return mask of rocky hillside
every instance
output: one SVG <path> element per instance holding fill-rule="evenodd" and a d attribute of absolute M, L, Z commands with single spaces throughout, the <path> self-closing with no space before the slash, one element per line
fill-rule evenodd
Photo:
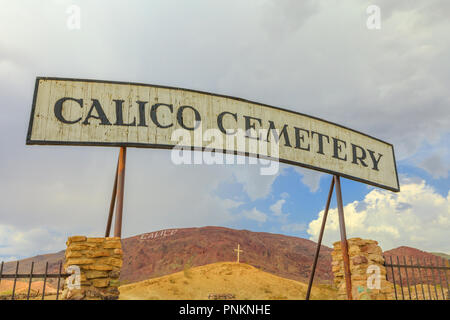
<path fill-rule="evenodd" d="M 312 241 L 300 238 L 262 232 L 255 232 L 218 227 L 204 227 L 200 228 L 188 228 L 157 231 L 123 239 L 124 262 L 121 277 L 123 284 L 162 276 L 181 271 L 187 268 L 219 262 L 229 262 L 236 261 L 236 254 L 234 250 L 239 243 L 241 248 L 240 261 L 249 264 L 262 270 L 286 278 L 304 281 L 308 278 L 314 255 L 316 243 Z M 49 272 L 54 273 L 58 271 L 60 261 L 64 261 L 64 250 L 57 253 L 42 255 L 20 260 L 19 273 L 29 273 L 32 260 L 35 264 L 34 268 L 35 272 L 43 273 L 45 268 L 45 262 L 49 261 Z M 316 281 L 328 283 L 332 278 L 330 248 L 323 245 L 316 272 Z M 16 262 L 6 262 L 4 267 L 3 273 L 15 273 Z"/>
<path fill-rule="evenodd" d="M 177 273 L 125 285 L 119 287 L 121 300 L 175 300 L 179 299 L 200 300 L 283 300 L 287 299 L 304 300 L 306 295 L 307 283 L 283 278 L 262 271 L 245 263 L 227 262 L 221 262 L 188 269 Z M 336 291 L 328 285 L 314 285 L 311 292 L 311 299 L 336 299 Z"/>
<path fill-rule="evenodd" d="M 187 268 L 205 265 L 218 262 L 236 262 L 236 250 L 238 243 L 243 251 L 240 255 L 240 261 L 253 266 L 261 270 L 281 277 L 305 282 L 309 276 L 316 246 L 315 242 L 301 238 L 262 232 L 255 232 L 218 227 L 203 227 L 199 228 L 187 228 L 162 230 L 123 239 L 124 262 L 121 277 L 121 283 L 129 283 L 158 277 L 182 271 Z M 56 273 L 59 267 L 59 262 L 64 260 L 64 250 L 56 253 L 42 255 L 20 260 L 19 273 L 29 273 L 31 261 L 35 261 L 34 273 L 43 273 L 45 268 L 45 262 L 49 261 L 49 272 Z M 403 264 L 403 256 L 407 257 L 409 263 L 409 257 L 419 258 L 421 263 L 436 265 L 438 259 L 437 255 L 409 247 L 401 247 L 384 252 L 388 260 L 392 255 L 394 264 L 398 256 Z M 330 248 L 322 246 L 315 279 L 319 283 L 331 283 L 332 277 Z M 14 273 L 16 262 L 9 262 L 4 264 L 3 273 Z M 441 265 L 444 260 L 439 260 Z"/>
<path fill-rule="evenodd" d="M 390 262 L 391 255 L 393 263 L 397 263 L 397 256 L 399 259 L 400 263 L 404 264 L 404 257 L 409 265 L 411 258 L 415 265 L 417 262 L 417 258 L 421 265 L 431 265 L 436 266 L 437 264 L 442 265 L 444 262 L 443 258 L 433 253 L 431 253 L 414 248 L 405 246 L 402 246 L 397 248 L 389 250 L 384 252 L 384 256 L 387 257 L 387 262 L 391 263 Z"/>
<path fill-rule="evenodd" d="M 397 248 L 384 252 L 385 259 L 387 263 L 390 263 L 392 258 L 392 264 L 397 264 L 404 265 L 406 260 L 406 265 L 435 266 L 450 266 L 450 262 L 446 259 L 438 255 L 420 250 L 418 249 L 405 246 L 402 246 Z M 410 284 L 416 283 L 433 284 L 445 284 L 447 280 L 443 270 L 435 270 L 420 268 L 408 268 L 408 276 L 406 273 L 405 268 L 401 268 L 401 277 L 403 285 L 407 285 L 409 280 Z M 394 267 L 394 276 L 398 284 L 400 281 L 399 272 L 397 268 Z M 392 280 L 392 269 L 389 267 L 387 271 L 389 280 Z"/>
<path fill-rule="evenodd" d="M 315 242 L 300 238 L 262 232 L 255 232 L 218 227 L 201 227 L 159 231 L 129 238 L 123 240 L 124 260 L 121 276 L 121 280 L 137 281 L 178 272 L 187 267 L 194 267 L 219 262 L 228 262 L 236 261 L 237 256 L 235 250 L 239 242 L 241 248 L 240 261 L 251 265 L 261 270 L 286 278 L 305 281 L 309 276 L 316 246 Z M 322 246 L 316 274 L 317 280 L 327 281 L 332 280 L 330 248 Z"/>

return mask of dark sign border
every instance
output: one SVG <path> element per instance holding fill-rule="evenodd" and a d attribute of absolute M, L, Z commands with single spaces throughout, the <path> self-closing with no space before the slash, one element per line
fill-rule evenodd
<path fill-rule="evenodd" d="M 32 140 L 31 137 L 38 89 L 40 80 L 49 80 L 64 81 L 83 82 L 106 83 L 113 84 L 130 85 L 168 89 L 185 91 L 209 95 L 217 97 L 232 99 L 238 101 L 257 105 L 283 111 L 321 121 L 360 134 L 388 145 L 392 147 L 394 165 L 397 184 L 397 188 L 379 184 L 374 182 L 349 175 L 338 172 L 280 158 L 276 159 L 280 162 L 322 172 L 340 176 L 352 180 L 395 192 L 400 192 L 400 187 L 394 149 L 392 144 L 358 131 L 323 119 L 298 112 L 244 99 L 236 97 L 212 93 L 203 91 L 174 87 L 157 85 L 140 83 L 104 80 L 67 78 L 53 77 L 42 77 L 38 76 L 36 79 L 29 124 L 26 141 L 26 145 L 59 145 L 82 146 L 105 146 L 128 147 L 163 149 L 173 149 L 174 145 L 135 143 L 95 142 L 63 141 Z M 236 155 L 274 160 L 273 158 L 245 152 L 232 151 L 226 150 L 216 150 L 216 152 L 229 153 L 233 153 Z M 205 151 L 206 147 L 179 146 L 186 149 L 190 149 L 196 151 Z"/>

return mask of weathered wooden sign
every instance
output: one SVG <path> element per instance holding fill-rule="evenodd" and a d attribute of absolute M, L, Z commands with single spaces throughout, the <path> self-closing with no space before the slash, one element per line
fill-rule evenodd
<path fill-rule="evenodd" d="M 399 191 L 399 186 L 393 146 L 383 141 L 333 123 L 299 113 L 237 98 L 191 90 L 153 85 L 105 81 L 50 78 L 37 78 L 26 144 L 76 145 L 142 147 L 170 149 L 180 144 L 176 134 L 177 129 L 189 132 L 194 138 L 183 146 L 195 149 L 213 148 L 217 151 L 274 158 L 269 146 L 265 152 L 252 152 L 251 145 L 254 141 L 278 145 L 277 157 L 279 161 L 337 175 L 394 191 Z M 223 136 L 223 140 L 211 138 L 205 147 L 205 138 L 196 139 L 196 133 L 214 130 Z M 246 145 L 224 143 L 226 138 L 239 132 L 245 132 Z"/>

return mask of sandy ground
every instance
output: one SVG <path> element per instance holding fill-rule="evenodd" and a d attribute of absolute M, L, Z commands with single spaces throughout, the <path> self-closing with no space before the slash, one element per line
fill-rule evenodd
<path fill-rule="evenodd" d="M 11 293 L 14 285 L 14 280 L 10 280 L 2 279 L 0 283 L 0 295 L 5 294 Z M 28 279 L 26 281 L 22 280 L 17 280 L 16 283 L 15 294 L 25 293 L 29 292 L 28 291 L 29 284 Z M 38 280 L 33 282 L 32 280 L 30 293 L 42 292 L 44 280 Z M 47 282 L 46 285 L 46 293 L 56 293 L 56 289 L 54 288 Z"/>
<path fill-rule="evenodd" d="M 204 300 L 216 298 L 221 298 L 249 300 L 282 300 L 286 299 L 299 300 L 305 300 L 307 284 L 269 274 L 247 264 L 229 263 L 216 263 L 184 270 L 184 271 L 123 286 L 119 287 L 121 300 L 174 300 L 183 299 Z M 336 291 L 329 286 L 320 285 L 312 287 L 311 299 L 336 299 Z"/>

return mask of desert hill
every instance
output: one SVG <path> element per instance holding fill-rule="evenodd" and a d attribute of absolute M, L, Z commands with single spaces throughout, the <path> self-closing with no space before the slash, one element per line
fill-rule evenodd
<path fill-rule="evenodd" d="M 237 230 L 220 227 L 203 227 L 162 230 L 122 239 L 124 255 L 124 262 L 120 280 L 124 284 L 163 276 L 181 271 L 188 268 L 219 262 L 231 262 L 236 261 L 236 254 L 233 250 L 240 244 L 243 251 L 241 255 L 241 262 L 251 265 L 261 270 L 281 277 L 305 282 L 309 275 L 314 255 L 316 243 L 312 241 L 301 238 L 262 232 L 253 232 L 246 230 Z M 57 273 L 59 266 L 59 262 L 64 260 L 64 249 L 60 252 L 42 255 L 20 260 L 19 273 L 29 273 L 31 261 L 35 262 L 34 273 L 43 273 L 45 268 L 45 262 L 49 261 L 49 273 Z M 322 246 L 315 277 L 315 283 L 331 283 L 332 278 L 331 267 L 331 249 L 326 246 Z M 435 264 L 436 255 L 410 247 L 400 247 L 384 252 L 386 258 L 393 255 L 395 260 L 396 256 L 419 257 L 421 261 L 425 258 Z M 5 262 L 3 273 L 14 273 L 16 262 Z"/>
<path fill-rule="evenodd" d="M 34 262 L 33 272 L 43 274 L 45 271 L 46 262 L 48 262 L 48 273 L 57 273 L 59 270 L 59 264 L 61 261 L 64 262 L 65 249 L 56 253 L 45 254 L 19 260 L 19 266 L 18 273 L 29 273 L 31 268 L 31 263 Z M 5 262 L 3 268 L 3 274 L 11 274 L 15 273 L 16 265 L 17 261 L 12 261 L 10 262 Z"/>
<path fill-rule="evenodd" d="M 189 228 L 160 231 L 124 239 L 123 243 L 124 261 L 121 273 L 121 280 L 127 280 L 133 282 L 165 275 L 181 271 L 186 267 L 194 267 L 219 262 L 229 262 L 236 261 L 236 254 L 234 250 L 239 243 L 243 252 L 240 256 L 240 261 L 251 265 L 264 271 L 286 278 L 305 281 L 309 276 L 316 246 L 315 242 L 300 238 L 262 232 L 255 232 L 218 227 L 204 227 L 200 228 Z M 330 248 L 322 246 L 316 274 L 317 281 L 330 281 L 332 277 Z"/>
<path fill-rule="evenodd" d="M 403 246 L 397 248 L 390 250 L 384 252 L 384 256 L 388 258 L 388 262 L 390 262 L 390 258 L 392 255 L 393 262 L 396 263 L 397 256 L 399 257 L 399 261 L 403 264 L 403 257 L 405 257 L 408 264 L 410 263 L 410 258 L 412 257 L 415 264 L 418 258 L 421 265 L 424 263 L 435 266 L 438 262 L 441 266 L 444 262 L 443 259 L 449 259 L 444 256 L 441 256 L 437 254 L 424 251 L 415 248 Z"/>
<path fill-rule="evenodd" d="M 186 267 L 194 267 L 219 262 L 236 261 L 236 254 L 233 250 L 240 244 L 243 251 L 241 255 L 241 262 L 247 263 L 267 272 L 286 278 L 297 280 L 306 281 L 309 275 L 315 251 L 316 243 L 307 239 L 263 232 L 253 232 L 246 230 L 237 230 L 221 227 L 202 227 L 161 230 L 122 239 L 124 261 L 120 279 L 122 283 L 129 283 L 170 274 L 181 271 Z M 56 253 L 41 255 L 19 260 L 19 273 L 30 273 L 31 260 L 35 262 L 34 269 L 36 273 L 43 273 L 45 269 L 45 262 L 49 261 L 49 273 L 58 273 L 59 262 L 64 260 L 64 250 Z M 322 246 L 315 276 L 315 282 L 330 283 L 332 277 L 330 248 Z M 4 263 L 3 273 L 15 273 L 16 261 Z"/>
<path fill-rule="evenodd" d="M 445 259 L 450 260 L 450 255 L 448 254 L 443 253 L 439 252 L 432 252 L 432 254 L 433 254 L 440 257 Z"/>
<path fill-rule="evenodd" d="M 285 299 L 304 300 L 308 284 L 288 279 L 282 278 L 260 270 L 248 264 L 231 262 L 221 262 L 192 268 L 187 268 L 180 272 L 165 276 L 146 280 L 119 287 L 121 300 L 166 300 L 189 299 L 196 300 L 219 299 L 266 300 L 276 300 Z M 320 285 L 312 287 L 311 299 L 336 299 L 336 291 L 325 285 Z"/>
<path fill-rule="evenodd" d="M 384 256 L 389 264 L 392 258 L 393 264 L 406 264 L 411 265 L 409 264 L 417 265 L 417 263 L 422 266 L 450 266 L 450 261 L 445 257 L 436 254 L 423 251 L 418 249 L 405 246 L 402 246 L 397 248 L 384 252 Z M 438 270 L 431 271 L 430 269 L 424 269 L 410 268 L 408 271 L 408 275 L 411 279 L 411 283 L 425 283 L 429 284 L 438 283 L 446 283 L 446 274 Z M 401 275 L 403 285 L 407 285 L 408 281 L 405 270 L 403 267 Z M 397 268 L 394 268 L 394 274 L 398 284 L 400 281 L 399 272 Z M 388 268 L 389 279 L 391 279 L 392 269 Z"/>
<path fill-rule="evenodd" d="M 8 297 L 11 295 L 14 284 L 13 280 L 9 280 L 2 279 L 0 286 L 0 301 L 2 298 L 2 296 L 7 295 Z M 23 281 L 17 280 L 16 285 L 15 292 L 16 298 L 21 295 L 25 295 L 28 293 L 29 281 Z M 30 293 L 30 297 L 37 295 L 42 294 L 44 281 L 42 280 L 38 280 L 31 283 Z M 47 283 L 45 289 L 45 294 L 56 294 L 56 290 L 51 284 Z"/>

